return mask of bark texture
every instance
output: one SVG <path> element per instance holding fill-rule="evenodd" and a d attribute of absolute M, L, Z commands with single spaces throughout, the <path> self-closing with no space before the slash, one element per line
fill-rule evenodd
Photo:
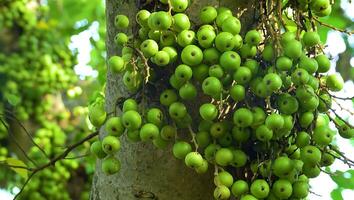
<path fill-rule="evenodd" d="M 117 175 L 107 176 L 102 173 L 99 159 L 97 162 L 96 172 L 94 176 L 90 200 L 135 200 L 139 199 L 180 200 L 206 200 L 213 199 L 212 194 L 214 189 L 213 180 L 213 167 L 210 166 L 209 173 L 201 175 L 196 174 L 193 170 L 187 168 L 183 162 L 174 158 L 170 146 L 165 150 L 158 150 L 152 144 L 144 143 L 130 143 L 124 135 L 122 138 L 122 147 L 120 153 L 117 155 L 121 162 L 122 166 L 121 170 Z M 138 9 L 139 1 L 125 0 L 106 0 L 107 34 L 107 57 L 120 54 L 120 50 L 113 42 L 115 36 L 118 31 L 114 27 L 114 17 L 118 14 L 126 14 L 130 19 L 135 19 L 135 15 Z M 255 0 L 222 0 L 218 1 L 214 0 L 194 0 L 188 11 L 189 16 L 193 22 L 198 22 L 197 16 L 201 7 L 206 5 L 223 6 L 227 6 L 233 10 L 234 14 L 240 13 L 245 8 L 249 9 L 240 17 L 243 25 L 242 30 L 251 28 L 254 21 L 254 10 L 252 7 Z M 106 90 L 106 108 L 108 113 L 115 109 L 116 100 L 120 98 L 128 95 L 122 83 L 121 76 L 108 72 Z M 132 27 L 134 25 L 133 20 L 131 20 Z M 100 136 L 104 135 L 103 131 Z"/>

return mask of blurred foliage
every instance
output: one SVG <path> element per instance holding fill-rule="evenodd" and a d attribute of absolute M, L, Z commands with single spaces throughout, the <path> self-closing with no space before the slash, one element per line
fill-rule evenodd
<path fill-rule="evenodd" d="M 334 172 L 333 175 L 331 175 L 332 180 L 339 186 L 331 192 L 331 195 L 332 199 L 337 200 L 343 200 L 342 191 L 345 189 L 354 190 L 354 170 L 349 170 L 345 172 L 339 171 Z"/>
<path fill-rule="evenodd" d="M 343 8 L 340 6 L 342 1 L 348 1 L 347 0 L 343 0 L 339 1 L 335 1 L 335 3 L 332 7 L 332 11 L 330 16 L 324 17 L 319 20 L 327 24 L 331 25 L 340 29 L 350 29 L 352 30 L 354 26 L 351 20 L 345 13 L 345 8 Z M 331 29 L 329 27 L 323 26 L 319 26 L 318 28 L 318 32 L 320 36 L 322 42 L 327 42 L 327 39 L 328 33 Z"/>
<path fill-rule="evenodd" d="M 104 5 L 102 0 L 74 0 L 76 1 L 68 0 L 49 0 L 48 2 L 49 10 L 51 11 L 49 16 L 53 23 L 56 23 L 58 28 L 62 29 L 63 33 L 67 35 L 67 36 L 71 36 L 79 33 L 83 31 L 88 29 L 94 21 L 104 22 Z"/>
<path fill-rule="evenodd" d="M 106 32 L 104 0 L 79 0 L 75 1 L 69 0 L 50 0 L 48 2 L 49 10 L 51 10 L 50 15 L 51 20 L 58 26 L 64 34 L 69 37 L 89 29 L 94 23 L 98 23 L 97 37 L 91 37 L 90 40 L 92 46 L 91 55 L 91 60 L 88 65 L 99 72 L 98 77 L 99 84 L 103 86 L 105 82 L 106 69 L 105 64 L 105 36 Z"/>
<path fill-rule="evenodd" d="M 87 103 L 94 92 L 102 90 L 105 76 L 105 16 L 103 0 L 50 0 L 46 1 L 24 0 L 0 0 L 0 143 L 0 162 L 4 164 L 34 167 L 34 162 L 38 165 L 46 163 L 51 159 L 64 151 L 66 146 L 81 139 L 91 132 L 87 117 Z M 88 199 L 91 180 L 95 165 L 95 160 L 88 156 L 89 142 L 87 142 L 54 166 L 40 172 L 32 179 L 19 199 L 59 199 Z M 87 65 L 98 71 L 98 80 L 94 77 L 84 77 L 81 81 L 75 73 L 74 68 L 77 63 L 78 50 L 69 48 L 72 36 L 79 34 L 88 30 L 92 36 L 90 40 L 92 46 L 91 60 Z M 27 174 L 25 169 L 10 168 L 0 164 L 0 187 L 13 191 L 13 187 L 21 187 Z M 25 132 L 22 125 L 29 132 Z"/>
<path fill-rule="evenodd" d="M 346 13 L 346 8 L 341 7 L 342 2 L 344 1 L 348 3 L 350 2 L 347 0 L 343 0 L 339 1 L 335 1 L 335 3 L 332 7 L 332 12 L 330 16 L 321 18 L 321 21 L 332 26 L 342 30 L 354 30 L 354 24 L 353 22 Z M 349 36 L 344 33 L 340 33 L 344 41 L 346 46 L 346 50 L 340 54 L 336 64 L 336 69 L 342 76 L 345 81 L 350 80 L 354 80 L 354 68 L 350 64 L 350 60 L 354 55 L 354 49 L 350 46 L 349 41 Z M 327 38 L 329 31 L 335 31 L 330 28 L 325 26 L 318 26 L 318 32 L 322 41 L 327 43 Z M 348 10 L 347 8 L 347 12 L 349 12 Z"/>
<path fill-rule="evenodd" d="M 336 65 L 336 71 L 338 71 L 342 76 L 345 81 L 349 80 L 353 81 L 354 79 L 354 67 L 352 66 L 351 65 L 350 61 L 351 59 L 354 55 L 354 48 L 351 47 L 348 41 L 348 36 L 344 35 L 343 36 L 343 40 L 345 41 L 346 49 L 342 54 L 341 52 L 338 56 L 338 59 Z"/>
<path fill-rule="evenodd" d="M 345 81 L 354 81 L 354 67 L 350 65 L 350 61 L 354 56 L 354 49 L 349 42 L 351 36 L 346 35 L 348 34 L 338 32 L 341 36 L 346 46 L 345 51 L 339 54 L 336 63 L 336 69 L 342 76 Z M 350 12 L 347 8 L 341 7 L 341 3 L 345 1 L 349 3 L 348 0 L 343 0 L 339 1 L 335 1 L 331 15 L 327 17 L 321 18 L 321 21 L 343 30 L 354 30 L 354 24 L 352 20 L 346 14 L 346 12 Z M 346 189 L 354 190 L 354 170 L 351 169 L 344 172 L 340 171 L 336 171 L 330 176 L 337 186 L 331 193 L 332 199 L 337 200 L 344 200 L 342 195 L 342 191 Z M 324 26 L 318 26 L 318 32 L 323 42 L 328 42 L 327 40 L 328 32 L 336 30 L 332 30 L 328 27 Z M 354 142 L 352 142 L 352 143 L 354 147 Z"/>

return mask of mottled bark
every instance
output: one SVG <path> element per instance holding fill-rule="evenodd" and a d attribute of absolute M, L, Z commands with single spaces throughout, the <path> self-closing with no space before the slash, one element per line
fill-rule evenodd
<path fill-rule="evenodd" d="M 193 170 L 187 168 L 182 161 L 176 160 L 172 155 L 170 146 L 165 150 L 157 150 L 151 143 L 132 143 L 122 136 L 122 147 L 120 153 L 117 155 L 121 161 L 122 165 L 121 171 L 117 175 L 108 176 L 104 175 L 100 168 L 100 161 L 97 161 L 97 169 L 94 178 L 91 194 L 91 200 L 129 200 L 144 199 L 175 200 L 203 200 L 212 199 L 212 195 L 214 187 L 213 182 L 213 167 L 210 167 L 209 173 L 201 175 L 196 174 Z M 135 14 L 137 11 L 137 2 L 129 0 L 106 0 L 107 32 L 107 41 L 106 41 L 108 57 L 112 55 L 117 55 L 120 51 L 112 41 L 117 32 L 114 26 L 114 18 L 118 13 L 127 15 L 131 19 L 135 19 Z M 227 6 L 233 10 L 235 14 L 244 8 L 249 8 L 242 16 L 241 20 L 244 26 L 244 30 L 250 28 L 253 24 L 254 20 L 254 9 L 251 8 L 254 4 L 254 0 L 222 0 L 218 1 L 214 0 L 194 0 L 188 11 L 193 22 L 198 22 L 197 15 L 201 7 L 208 5 L 215 5 Z M 120 75 L 115 75 L 108 72 L 106 90 L 106 109 L 109 112 L 115 109 L 115 103 L 117 99 L 128 95 L 123 86 Z"/>

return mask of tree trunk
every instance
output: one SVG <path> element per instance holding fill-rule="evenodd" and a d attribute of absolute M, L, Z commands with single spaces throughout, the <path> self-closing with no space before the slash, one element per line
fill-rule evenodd
<path fill-rule="evenodd" d="M 150 143 L 130 143 L 125 136 L 121 136 L 122 147 L 120 153 L 117 155 L 121 162 L 122 166 L 120 172 L 115 175 L 107 176 L 102 173 L 100 166 L 100 161 L 98 160 L 91 193 L 90 200 L 129 200 L 144 199 L 175 200 L 207 200 L 212 199 L 214 187 L 213 180 L 213 169 L 210 168 L 207 174 L 197 175 L 195 171 L 186 167 L 183 161 L 177 160 L 173 157 L 170 146 L 165 150 L 158 150 Z M 124 14 L 128 16 L 134 26 L 135 15 L 138 9 L 137 2 L 130 0 L 106 0 L 107 34 L 107 58 L 113 55 L 117 55 L 121 52 L 116 46 L 113 41 L 117 31 L 114 26 L 114 19 L 117 14 Z M 241 18 L 243 32 L 253 26 L 255 13 L 253 8 L 254 4 L 254 0 L 194 0 L 188 10 L 188 14 L 193 22 L 198 22 L 197 16 L 201 8 L 206 5 L 221 6 L 226 6 L 232 9 L 237 16 L 244 8 L 248 8 Z M 121 76 L 108 72 L 107 76 L 106 93 L 106 109 L 108 113 L 114 110 L 117 99 L 128 95 L 122 83 Z M 105 134 L 101 131 L 101 136 Z"/>

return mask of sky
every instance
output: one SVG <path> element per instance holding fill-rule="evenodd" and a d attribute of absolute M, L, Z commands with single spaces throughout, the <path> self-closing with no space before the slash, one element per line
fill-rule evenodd
<path fill-rule="evenodd" d="M 72 41 L 70 45 L 71 49 L 77 48 L 79 53 L 78 56 L 78 63 L 74 68 L 79 77 L 83 79 L 87 76 L 97 77 L 98 73 L 89 66 L 88 64 L 90 60 L 90 52 L 92 48 L 90 41 L 90 37 L 97 38 L 97 33 L 98 23 L 94 23 L 88 30 L 84 31 L 79 34 L 72 37 Z M 308 198 L 312 200 L 331 200 L 330 194 L 332 190 L 336 188 L 336 185 L 327 174 L 321 172 L 320 176 L 310 181 L 311 191 L 315 194 L 310 194 Z M 344 53 L 346 46 L 339 32 L 332 31 L 328 34 L 326 53 L 332 55 L 335 60 L 339 53 Z M 350 142 L 337 136 L 337 143 L 340 147 L 341 151 L 346 152 L 346 156 L 350 158 L 354 158 L 354 148 Z M 335 95 L 343 97 L 354 94 L 354 83 L 351 81 L 345 83 L 344 90 Z M 341 6 L 346 9 L 346 13 L 354 22 L 354 3 L 349 4 L 348 1 L 342 1 Z M 346 171 L 349 167 L 342 162 L 337 160 L 331 167 L 331 171 L 341 170 L 342 171 Z M 14 196 L 4 190 L 0 190 L 0 200 L 12 200 Z M 344 200 L 352 200 L 354 196 L 354 190 L 344 190 L 342 193 Z M 338 114 L 344 118 L 348 118 L 349 122 L 354 125 L 354 117 L 345 112 L 339 112 Z M 340 101 L 342 106 L 349 109 L 353 109 L 353 105 L 352 101 Z M 333 62 L 329 74 L 335 73 L 335 62 Z M 349 39 L 352 48 L 354 48 L 354 36 L 352 35 Z M 351 60 L 351 66 L 354 67 L 354 57 Z M 337 105 L 334 109 L 340 110 Z"/>

